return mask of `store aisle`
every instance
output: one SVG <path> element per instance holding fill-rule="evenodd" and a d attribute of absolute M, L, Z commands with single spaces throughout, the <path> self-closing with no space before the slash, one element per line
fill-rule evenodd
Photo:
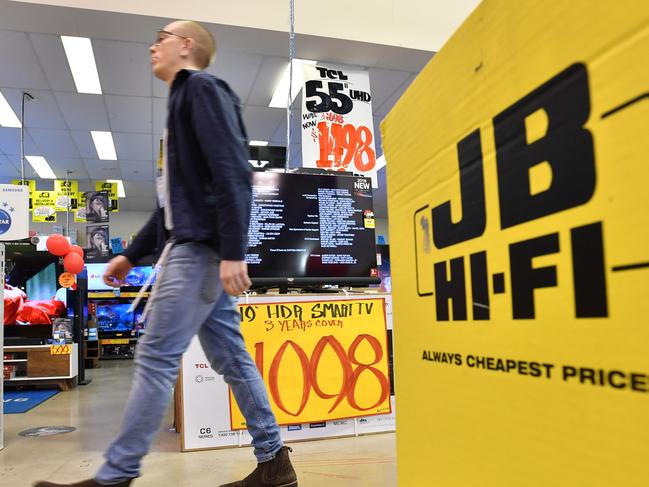
<path fill-rule="evenodd" d="M 56 481 L 75 481 L 92 475 L 101 463 L 101 453 L 117 432 L 122 409 L 131 384 L 132 361 L 103 361 L 101 369 L 88 370 L 88 376 L 93 379 L 92 384 L 61 393 L 25 414 L 5 415 L 5 448 L 0 454 L 0 487 L 28 487 L 35 480 L 45 478 Z M 357 437 L 293 443 L 292 459 L 302 486 L 315 487 L 324 486 L 387 487 L 396 485 L 395 434 L 381 434 Z M 142 478 L 135 482 L 135 487 L 143 487 L 163 485 L 177 487 L 211 487 L 245 476 L 253 466 L 253 457 L 250 448 L 236 448 L 201 452 L 179 453 L 179 435 L 165 428 L 155 442 L 152 453 L 145 459 Z M 53 437 L 23 438 L 18 436 L 19 431 L 40 426 L 72 426 L 78 429 L 74 432 Z M 164 426 L 170 428 L 173 418 L 171 408 Z"/>

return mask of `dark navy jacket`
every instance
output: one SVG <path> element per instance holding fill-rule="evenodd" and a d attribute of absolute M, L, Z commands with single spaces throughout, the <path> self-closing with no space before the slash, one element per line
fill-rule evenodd
<path fill-rule="evenodd" d="M 244 260 L 246 250 L 251 201 L 251 168 L 248 162 L 248 142 L 240 111 L 239 99 L 225 82 L 207 73 L 199 71 L 180 70 L 171 87 L 168 103 L 167 134 L 167 160 L 169 191 L 169 201 L 164 203 L 171 206 L 173 229 L 170 236 L 164 227 L 164 208 L 158 208 L 123 254 L 134 264 L 142 257 L 160 250 L 169 237 L 178 242 L 201 242 L 214 248 L 223 260 Z"/>

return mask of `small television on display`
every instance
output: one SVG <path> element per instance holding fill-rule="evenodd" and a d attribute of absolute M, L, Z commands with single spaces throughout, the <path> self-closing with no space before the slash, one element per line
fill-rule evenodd
<path fill-rule="evenodd" d="M 373 209 L 371 179 L 363 177 L 337 175 L 333 172 L 328 174 L 310 174 L 267 172 L 254 172 L 253 177 L 253 198 L 246 260 L 253 287 L 305 287 L 325 285 L 354 285 L 358 286 L 379 283 L 375 242 L 375 219 Z"/>
<path fill-rule="evenodd" d="M 98 330 L 100 334 L 130 333 L 133 330 L 134 318 L 133 312 L 129 312 L 130 303 L 125 303 L 114 301 L 96 301 L 96 322 Z"/>
<path fill-rule="evenodd" d="M 103 281 L 103 276 L 108 264 L 104 263 L 90 263 L 86 265 L 88 276 L 88 289 L 92 291 L 110 290 L 114 290 L 114 288 L 105 284 Z M 154 270 L 152 266 L 134 266 L 129 272 L 125 279 L 125 284 L 121 288 L 138 288 L 143 286 Z"/>

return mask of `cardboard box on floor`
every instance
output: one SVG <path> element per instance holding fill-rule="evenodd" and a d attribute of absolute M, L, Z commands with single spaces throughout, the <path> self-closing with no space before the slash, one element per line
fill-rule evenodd
<path fill-rule="evenodd" d="M 387 165 L 393 274 L 399 486 L 647 486 L 646 452 L 649 447 L 649 33 L 649 4 L 645 1 L 486 1 L 481 4 L 422 72 L 381 125 Z"/>

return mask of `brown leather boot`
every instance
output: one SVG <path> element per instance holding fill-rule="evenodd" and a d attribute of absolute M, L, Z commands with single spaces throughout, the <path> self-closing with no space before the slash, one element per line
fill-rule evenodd
<path fill-rule="evenodd" d="M 40 481 L 33 484 L 33 487 L 105 487 L 105 484 L 100 484 L 93 479 L 89 479 L 84 481 L 71 484 L 64 484 L 54 483 L 46 481 Z M 110 487 L 128 487 L 131 483 L 133 479 L 129 479 L 116 484 L 110 484 Z"/>
<path fill-rule="evenodd" d="M 289 458 L 289 451 L 292 452 L 292 448 L 284 446 L 277 453 L 274 459 L 262 463 L 258 463 L 257 467 L 252 473 L 242 480 L 231 483 L 221 485 L 220 487 L 298 487 L 297 476 Z"/>

